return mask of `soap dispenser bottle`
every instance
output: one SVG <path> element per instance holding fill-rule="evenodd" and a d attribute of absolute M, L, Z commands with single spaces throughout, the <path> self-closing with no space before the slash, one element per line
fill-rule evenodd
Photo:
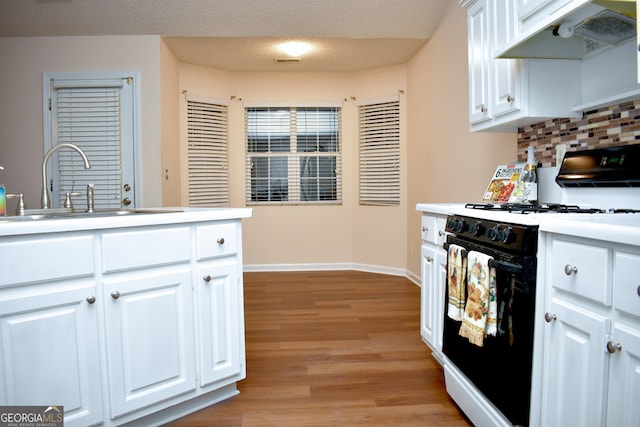
<path fill-rule="evenodd" d="M 5 216 L 6 214 L 6 190 L 4 184 L 0 184 L 0 216 Z M 4 170 L 4 169 L 1 165 L 0 167 L 0 171 Z"/>

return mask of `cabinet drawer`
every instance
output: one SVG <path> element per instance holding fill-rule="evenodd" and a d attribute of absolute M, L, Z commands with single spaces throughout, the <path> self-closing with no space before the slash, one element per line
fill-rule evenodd
<path fill-rule="evenodd" d="M 182 262 L 188 262 L 190 258 L 190 235 L 188 227 L 181 227 L 158 230 L 148 230 L 107 233 L 102 236 L 102 244 L 103 272 L 106 273 L 130 269 Z"/>
<path fill-rule="evenodd" d="M 237 225 L 233 223 L 227 223 L 223 224 L 216 224 L 197 227 L 197 258 L 198 260 L 236 254 L 237 250 Z"/>
<path fill-rule="evenodd" d="M 438 245 L 442 244 L 445 240 L 445 228 L 446 218 L 445 216 L 423 215 L 421 223 L 421 232 L 422 240 L 433 244 Z"/>
<path fill-rule="evenodd" d="M 634 254 L 621 252 L 617 252 L 614 256 L 613 287 L 613 300 L 615 308 L 629 315 L 640 317 L 640 254 Z"/>
<path fill-rule="evenodd" d="M 14 240 L 0 243 L 0 258 L 2 262 L 2 274 L 0 274 L 0 286 L 75 277 L 88 276 L 93 274 L 93 236 L 83 236 L 55 238 Z"/>
<path fill-rule="evenodd" d="M 607 306 L 611 305 L 610 279 L 611 275 L 611 255 L 609 249 L 588 244 L 555 239 L 552 243 L 551 276 L 553 287 L 599 302 Z"/>

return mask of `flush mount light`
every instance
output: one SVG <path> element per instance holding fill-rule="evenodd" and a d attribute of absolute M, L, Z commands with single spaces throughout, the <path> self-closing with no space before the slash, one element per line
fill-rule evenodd
<path fill-rule="evenodd" d="M 294 57 L 299 57 L 304 54 L 312 50 L 313 46 L 310 43 L 298 41 L 290 41 L 288 42 L 282 43 L 277 46 L 278 50 L 284 53 L 289 56 Z"/>

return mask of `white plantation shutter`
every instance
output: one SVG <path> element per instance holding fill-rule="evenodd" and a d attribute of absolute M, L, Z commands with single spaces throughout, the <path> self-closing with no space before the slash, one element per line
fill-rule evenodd
<path fill-rule="evenodd" d="M 400 121 L 399 100 L 397 101 L 383 102 L 359 106 L 359 137 L 360 151 L 359 156 L 360 178 L 360 190 L 359 199 L 361 205 L 396 206 L 400 204 Z"/>
<path fill-rule="evenodd" d="M 57 172 L 53 172 L 50 177 L 58 176 L 54 184 L 50 184 L 54 191 L 54 197 L 58 200 L 52 206 L 62 206 L 66 192 L 79 192 L 73 198 L 75 207 L 86 206 L 86 186 L 92 182 L 95 187 L 95 208 L 115 208 L 121 206 L 122 175 L 121 170 L 121 99 L 120 92 L 123 85 L 121 78 L 115 80 L 100 82 L 101 86 L 73 87 L 58 86 L 53 82 L 54 96 L 51 107 L 55 123 L 54 144 L 71 143 L 81 148 L 86 154 L 91 164 L 91 169 L 85 169 L 83 160 L 76 151 L 64 149 L 57 151 Z"/>
<path fill-rule="evenodd" d="M 229 205 L 228 156 L 228 107 L 219 102 L 209 102 L 203 99 L 189 98 L 187 102 L 188 114 L 188 178 L 189 206 L 216 207 Z"/>

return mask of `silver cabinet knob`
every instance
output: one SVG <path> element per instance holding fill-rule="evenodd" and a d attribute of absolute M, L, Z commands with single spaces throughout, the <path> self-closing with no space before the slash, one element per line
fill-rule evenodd
<path fill-rule="evenodd" d="M 126 191 L 127 192 L 131 190 L 131 186 L 128 184 L 124 184 L 123 188 L 125 192 Z"/>
<path fill-rule="evenodd" d="M 615 343 L 612 341 L 608 341 L 606 345 L 607 351 L 611 354 L 612 354 L 616 353 L 616 351 L 621 351 L 622 349 L 622 347 L 620 343 Z"/>
<path fill-rule="evenodd" d="M 564 268 L 564 271 L 567 276 L 569 276 L 573 274 L 577 274 L 578 270 L 577 267 L 567 264 Z"/>
<path fill-rule="evenodd" d="M 433 258 L 429 256 L 426 257 L 427 262 L 431 263 L 432 261 L 433 263 Z"/>
<path fill-rule="evenodd" d="M 210 282 L 212 278 L 211 277 L 210 275 L 205 275 L 203 278 L 204 281 L 206 282 Z"/>
<path fill-rule="evenodd" d="M 223 245 L 225 243 L 225 239 L 222 237 L 221 237 L 217 239 L 217 243 L 221 245 Z"/>
<path fill-rule="evenodd" d="M 640 298 L 640 284 L 637 289 L 637 293 Z"/>
<path fill-rule="evenodd" d="M 480 107 L 480 111 L 483 113 L 487 112 L 487 108 L 483 103 Z"/>
<path fill-rule="evenodd" d="M 554 314 L 549 313 L 547 312 L 544 317 L 546 322 L 549 323 L 553 321 L 557 320 L 557 316 Z"/>
<path fill-rule="evenodd" d="M 510 95 L 507 96 L 507 101 L 508 103 L 512 103 L 514 101 L 514 97 Z"/>
<path fill-rule="evenodd" d="M 118 291 L 114 291 L 110 294 L 111 296 L 114 300 L 115 300 L 119 298 L 120 297 L 120 293 Z"/>
<path fill-rule="evenodd" d="M 86 301 L 90 304 L 94 304 L 96 300 L 95 296 L 88 296 L 86 299 Z"/>
<path fill-rule="evenodd" d="M 443 234 L 445 234 L 443 230 L 439 230 L 438 233 L 438 235 L 441 237 L 445 235 Z"/>
<path fill-rule="evenodd" d="M 424 233 L 428 232 L 428 228 L 425 226 L 422 227 L 422 232 Z"/>
<path fill-rule="evenodd" d="M 128 206 L 132 203 L 131 202 L 130 198 L 126 197 L 128 198 L 123 199 L 123 202 L 122 200 L 123 205 Z"/>

